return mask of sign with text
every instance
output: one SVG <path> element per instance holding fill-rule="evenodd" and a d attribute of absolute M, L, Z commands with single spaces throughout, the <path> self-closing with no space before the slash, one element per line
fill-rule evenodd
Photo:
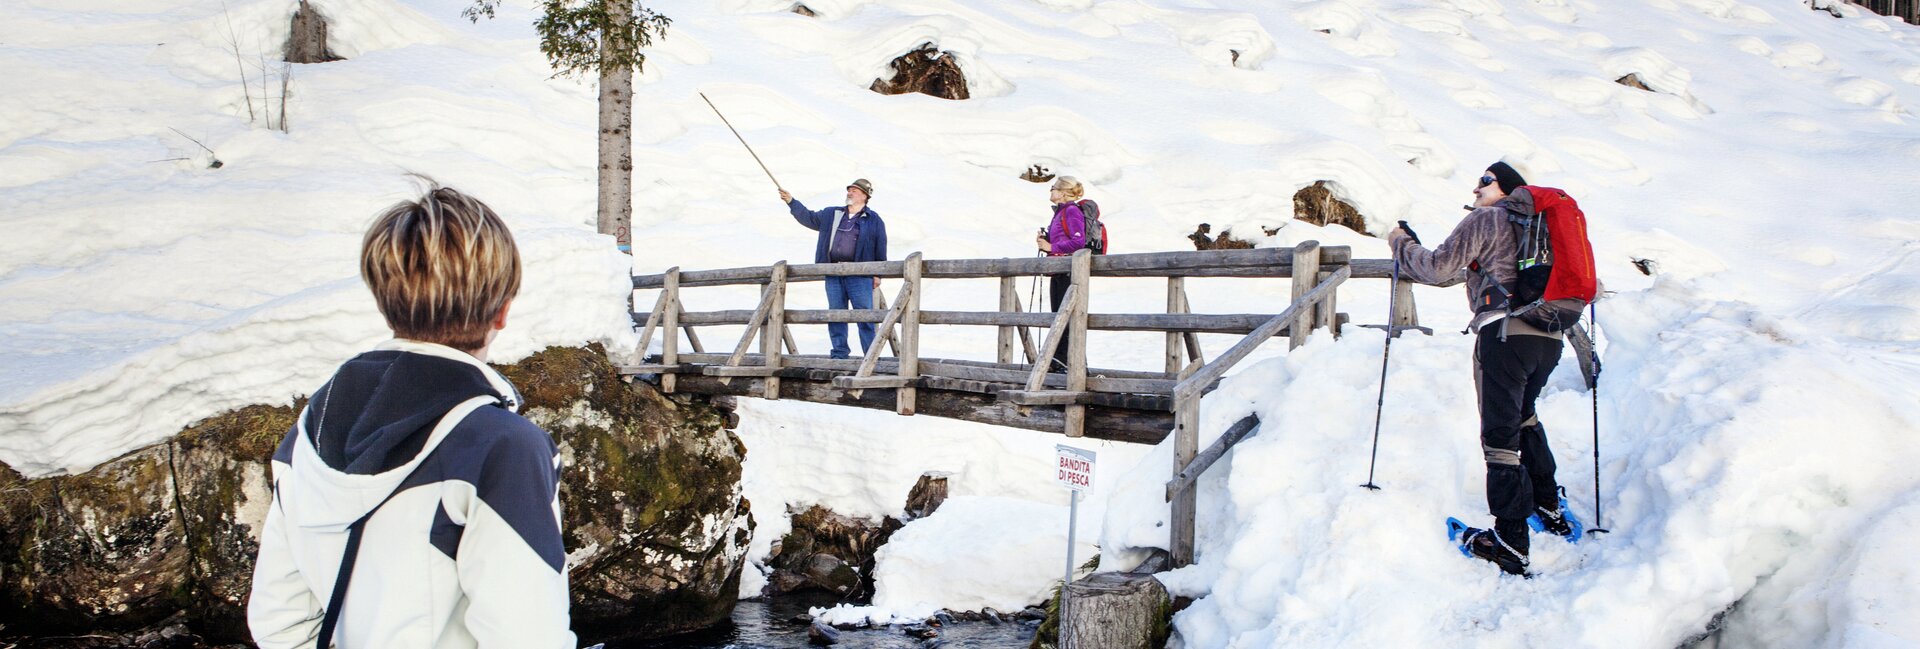
<path fill-rule="evenodd" d="M 1093 483 L 1095 460 L 1096 454 L 1092 451 L 1057 444 L 1056 482 L 1076 492 L 1085 492 L 1090 490 Z"/>

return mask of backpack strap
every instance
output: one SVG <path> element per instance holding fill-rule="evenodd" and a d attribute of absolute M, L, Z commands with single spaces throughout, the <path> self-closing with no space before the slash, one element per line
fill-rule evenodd
<path fill-rule="evenodd" d="M 356 562 L 366 523 L 388 502 L 398 495 L 401 489 L 397 488 L 365 514 L 349 525 L 349 533 L 332 591 L 329 597 L 318 632 L 316 649 L 330 649 Z M 451 408 L 435 427 L 430 436 L 443 439 L 456 426 L 475 410 L 482 406 L 505 403 L 496 396 L 476 396 Z M 429 448 L 437 446 L 430 438 Z M 402 478 L 401 485 L 405 484 L 406 478 Z"/>

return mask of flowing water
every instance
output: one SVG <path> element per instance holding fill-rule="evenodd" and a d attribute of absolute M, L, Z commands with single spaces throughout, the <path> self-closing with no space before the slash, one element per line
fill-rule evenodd
<path fill-rule="evenodd" d="M 730 623 L 708 630 L 663 639 L 629 643 L 609 643 L 606 649 L 781 649 L 809 647 L 808 623 L 795 620 L 812 606 L 830 606 L 836 602 L 831 597 L 819 598 L 800 595 L 775 598 L 763 601 L 740 601 L 736 607 Z M 1033 639 L 1038 622 L 1016 621 L 1010 618 L 999 624 L 982 621 L 957 621 L 939 628 L 937 638 L 924 640 L 908 636 L 900 626 L 840 631 L 839 640 L 833 647 L 856 649 L 917 649 L 936 646 L 951 649 L 1025 649 Z"/>

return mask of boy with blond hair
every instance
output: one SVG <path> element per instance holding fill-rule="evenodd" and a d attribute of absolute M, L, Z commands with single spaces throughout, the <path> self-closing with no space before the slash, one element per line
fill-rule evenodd
<path fill-rule="evenodd" d="M 502 328 L 521 281 L 521 262 L 511 234 L 500 217 L 484 204 L 451 188 L 431 186 L 419 200 L 400 202 L 379 215 L 363 238 L 360 271 L 395 338 L 349 360 L 317 391 L 272 457 L 274 498 L 263 527 L 248 607 L 248 626 L 261 649 L 305 647 L 478 647 L 573 648 L 558 495 L 558 461 L 552 436 L 516 413 L 521 403 L 516 389 L 485 362 L 490 344 Z"/>

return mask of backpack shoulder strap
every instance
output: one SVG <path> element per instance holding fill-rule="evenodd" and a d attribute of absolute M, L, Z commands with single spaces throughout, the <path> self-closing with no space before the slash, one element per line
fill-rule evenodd
<path fill-rule="evenodd" d="M 353 572 L 366 523 L 387 503 L 400 492 L 396 488 L 365 514 L 349 525 L 349 533 L 332 591 L 325 609 L 315 645 L 316 649 L 331 649 L 345 597 Z M 495 396 L 476 396 L 453 407 L 442 417 L 431 434 L 426 448 L 421 452 L 428 453 L 472 412 L 482 406 L 505 403 Z M 402 478 L 401 485 L 405 484 L 407 478 Z"/>

